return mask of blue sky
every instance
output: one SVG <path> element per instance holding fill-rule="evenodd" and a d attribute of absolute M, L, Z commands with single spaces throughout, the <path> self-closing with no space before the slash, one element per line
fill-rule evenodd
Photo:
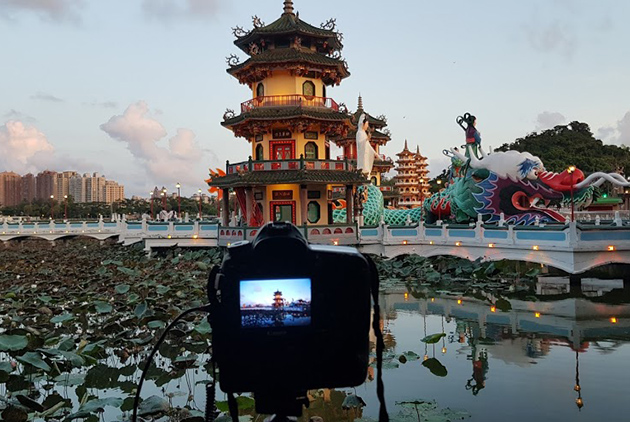
<path fill-rule="evenodd" d="M 271 305 L 273 301 L 275 291 L 281 291 L 283 298 L 290 302 L 301 299 L 311 301 L 311 280 L 307 278 L 298 278 L 296 279 L 260 280 L 244 280 L 240 282 L 240 306 L 247 305 L 249 306 L 259 304 Z"/>
<path fill-rule="evenodd" d="M 283 0 L 104 0 L 0 0 L 0 39 L 4 40 L 0 73 L 0 171 L 76 170 L 82 172 L 97 171 L 126 185 L 126 195 L 145 195 L 155 184 L 173 189 L 177 181 L 183 184 L 182 194 L 188 196 L 203 187 L 208 168 L 224 167 L 226 161 L 244 161 L 251 152 L 245 139 L 236 138 L 219 124 L 226 108 L 237 109 L 249 96 L 248 89 L 226 73 L 225 57 L 233 53 L 246 58 L 233 44 L 232 26 L 251 28 L 254 14 L 268 24 L 280 16 Z M 629 2 L 610 0 L 448 1 L 294 1 L 302 19 L 316 26 L 334 16 L 344 37 L 344 54 L 352 75 L 327 94 L 354 109 L 360 92 L 367 111 L 375 115 L 386 114 L 393 139 L 383 152 L 391 157 L 401 150 L 405 139 L 429 158 L 429 168 L 435 176 L 448 163 L 440 151 L 463 142 L 463 134 L 454 117 L 468 111 L 476 115 L 484 145 L 496 147 L 532 132 L 575 120 L 587 122 L 598 137 L 611 144 L 630 144 L 630 51 Z"/>

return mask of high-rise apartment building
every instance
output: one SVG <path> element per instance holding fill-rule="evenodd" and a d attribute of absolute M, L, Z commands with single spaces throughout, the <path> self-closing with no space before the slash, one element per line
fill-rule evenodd
<path fill-rule="evenodd" d="M 0 173 L 0 206 L 13 206 L 18 205 L 21 201 L 21 177 L 19 174 L 11 172 Z"/>
<path fill-rule="evenodd" d="M 86 202 L 105 202 L 103 196 L 104 188 L 106 180 L 104 176 L 102 176 L 95 172 L 92 176 L 85 174 L 83 178 L 86 178 Z"/>
<path fill-rule="evenodd" d="M 39 173 L 36 177 L 36 198 L 39 199 L 49 200 L 51 196 L 55 196 L 57 193 L 57 173 L 53 171 L 46 170 Z"/>
<path fill-rule="evenodd" d="M 107 180 L 104 185 L 103 198 L 103 202 L 110 204 L 114 202 L 124 200 L 124 186 L 120 185 L 116 182 Z"/>
<path fill-rule="evenodd" d="M 71 177 L 77 175 L 77 172 L 73 171 L 65 171 L 63 172 L 57 173 L 56 189 L 56 193 L 54 194 L 56 199 L 61 200 L 66 196 L 70 194 L 69 191 L 69 183 Z"/>
<path fill-rule="evenodd" d="M 36 191 L 36 178 L 33 174 L 29 173 L 21 177 L 21 200 L 25 202 L 29 202 L 33 201 L 36 197 L 37 192 Z"/>
<path fill-rule="evenodd" d="M 83 203 L 87 202 L 86 197 L 86 184 L 87 178 L 82 176 L 78 174 L 76 174 L 69 178 L 69 194 L 72 198 L 75 203 Z"/>

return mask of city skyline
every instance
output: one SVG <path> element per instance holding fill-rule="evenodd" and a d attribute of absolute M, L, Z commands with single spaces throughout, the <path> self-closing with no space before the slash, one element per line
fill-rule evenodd
<path fill-rule="evenodd" d="M 268 24 L 280 16 L 283 1 L 258 2 L 247 0 L 239 3 L 195 0 L 106 2 L 79 0 L 40 2 L 26 1 L 0 3 L 0 36 L 8 40 L 5 53 L 11 60 L 0 78 L 0 172 L 35 173 L 48 169 L 59 171 L 68 168 L 105 173 L 125 185 L 128 195 L 145 196 L 156 183 L 172 189 L 178 181 L 185 196 L 206 188 L 207 168 L 224 168 L 226 160 L 237 161 L 252 154 L 249 144 L 219 125 L 225 108 L 237 109 L 252 93 L 226 73 L 225 57 L 233 53 L 245 57 L 233 44 L 232 28 L 238 25 L 250 29 L 252 12 Z M 431 176 L 436 176 L 449 163 L 440 150 L 461 144 L 464 136 L 453 120 L 468 110 L 478 116 L 484 145 L 496 147 L 532 132 L 577 120 L 588 123 L 596 136 L 608 143 L 630 144 L 630 106 L 626 105 L 630 88 L 621 82 L 630 67 L 630 59 L 622 54 L 629 31 L 622 18 L 630 13 L 630 5 L 613 1 L 592 2 L 559 0 L 509 4 L 491 1 L 447 3 L 403 2 L 393 5 L 372 1 L 362 2 L 360 7 L 326 0 L 316 3 L 296 0 L 294 4 L 302 19 L 316 26 L 332 17 L 344 36 L 343 56 L 348 60 L 351 75 L 327 95 L 355 111 L 360 93 L 369 113 L 386 115 L 393 137 L 382 153 L 391 157 L 403 148 L 405 139 L 427 157 Z"/>

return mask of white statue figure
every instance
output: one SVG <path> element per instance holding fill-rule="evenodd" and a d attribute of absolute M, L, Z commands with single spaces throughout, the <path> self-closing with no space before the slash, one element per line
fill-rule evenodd
<path fill-rule="evenodd" d="M 357 160 L 357 168 L 369 177 L 372 170 L 374 159 L 377 154 L 369 142 L 369 137 L 367 132 L 369 125 L 365 114 L 361 114 L 357 127 L 356 138 Z"/>

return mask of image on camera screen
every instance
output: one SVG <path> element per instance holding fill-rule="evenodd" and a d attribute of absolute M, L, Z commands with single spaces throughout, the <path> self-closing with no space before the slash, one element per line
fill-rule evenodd
<path fill-rule="evenodd" d="M 241 327 L 248 328 L 301 327 L 311 325 L 311 278 L 292 278 L 286 279 L 240 280 L 240 303 Z"/>

